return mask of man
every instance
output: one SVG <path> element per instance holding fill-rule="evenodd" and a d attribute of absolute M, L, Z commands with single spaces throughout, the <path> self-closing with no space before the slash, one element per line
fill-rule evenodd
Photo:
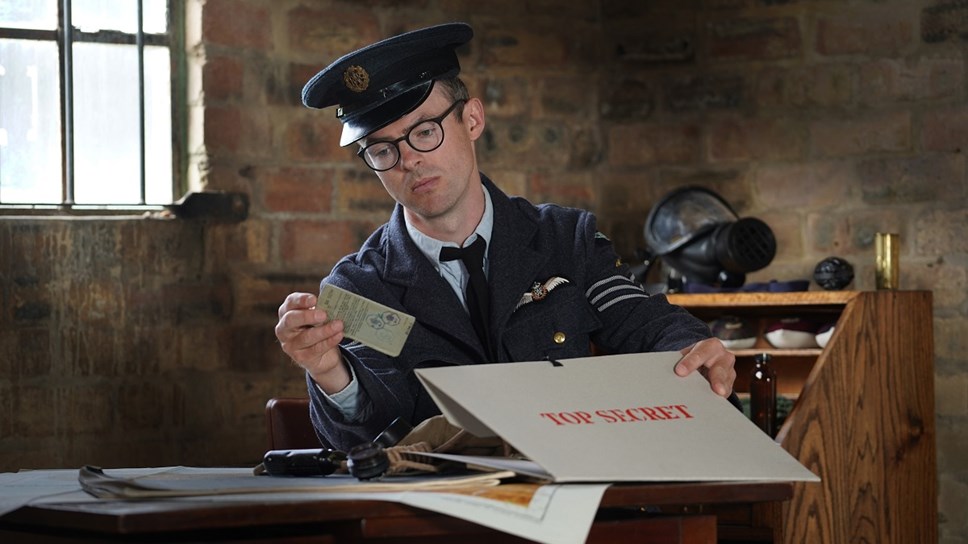
<path fill-rule="evenodd" d="M 608 353 L 681 350 L 683 356 L 675 370 L 680 376 L 701 370 L 716 393 L 728 397 L 735 377 L 733 357 L 701 322 L 659 296 L 647 296 L 615 253 L 609 240 L 597 230 L 592 213 L 550 205 L 535 206 L 522 199 L 508 197 L 478 170 L 475 147 L 485 128 L 484 108 L 457 77 L 460 66 L 454 49 L 471 40 L 472 29 L 456 22 L 416 31 L 385 40 L 344 56 L 313 77 L 303 89 L 303 104 L 316 108 L 338 106 L 337 116 L 343 124 L 341 146 L 358 143 L 358 152 L 397 203 L 389 222 L 375 231 L 358 252 L 341 260 L 324 281 L 415 316 L 417 321 L 399 357 L 390 357 L 357 343 L 343 342 L 343 323 L 317 308 L 314 294 L 292 293 L 280 307 L 276 334 L 285 352 L 307 372 L 313 424 L 322 441 L 345 449 L 372 439 L 398 416 L 413 424 L 440 413 L 412 370 L 430 366 L 572 358 L 591 355 L 592 345 Z M 478 273 L 482 267 L 449 257 L 460 246 L 482 251 L 485 280 Z"/>

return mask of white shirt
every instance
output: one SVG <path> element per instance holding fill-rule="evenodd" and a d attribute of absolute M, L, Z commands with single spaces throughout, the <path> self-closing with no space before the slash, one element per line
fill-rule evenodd
<path fill-rule="evenodd" d="M 465 292 L 469 278 L 469 274 L 461 260 L 440 261 L 439 256 L 442 247 L 458 247 L 456 244 L 437 240 L 422 233 L 407 220 L 406 225 L 408 233 L 421 252 L 425 255 L 441 276 L 449 284 L 466 308 Z M 493 211 L 490 195 L 481 185 L 485 198 L 485 209 L 481 220 L 473 233 L 466 239 L 460 247 L 466 247 L 475 241 L 478 236 L 482 237 L 489 248 L 493 225 Z M 483 267 L 486 276 L 489 270 L 489 258 L 485 251 Z"/>

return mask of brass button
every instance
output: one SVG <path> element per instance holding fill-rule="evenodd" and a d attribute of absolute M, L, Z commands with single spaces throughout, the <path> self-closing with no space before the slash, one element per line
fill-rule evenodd
<path fill-rule="evenodd" d="M 557 344 L 561 344 L 565 342 L 566 338 L 566 337 L 565 333 L 561 332 L 556 332 L 553 337 L 554 342 Z"/>

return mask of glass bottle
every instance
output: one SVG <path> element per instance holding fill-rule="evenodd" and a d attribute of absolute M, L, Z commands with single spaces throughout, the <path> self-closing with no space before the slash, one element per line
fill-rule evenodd
<path fill-rule="evenodd" d="M 767 353 L 761 353 L 754 356 L 754 364 L 750 381 L 750 404 L 752 421 L 772 438 L 776 434 L 777 408 L 776 385 L 776 374 L 774 369 L 768 364 L 771 359 L 771 355 Z"/>

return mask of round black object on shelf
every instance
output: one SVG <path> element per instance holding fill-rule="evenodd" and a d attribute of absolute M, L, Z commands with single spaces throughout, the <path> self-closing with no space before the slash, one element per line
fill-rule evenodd
<path fill-rule="evenodd" d="M 819 286 L 826 290 L 840 290 L 850 284 L 854 277 L 854 273 L 852 265 L 844 259 L 837 257 L 828 257 L 817 264 L 814 271 L 814 279 Z"/>

